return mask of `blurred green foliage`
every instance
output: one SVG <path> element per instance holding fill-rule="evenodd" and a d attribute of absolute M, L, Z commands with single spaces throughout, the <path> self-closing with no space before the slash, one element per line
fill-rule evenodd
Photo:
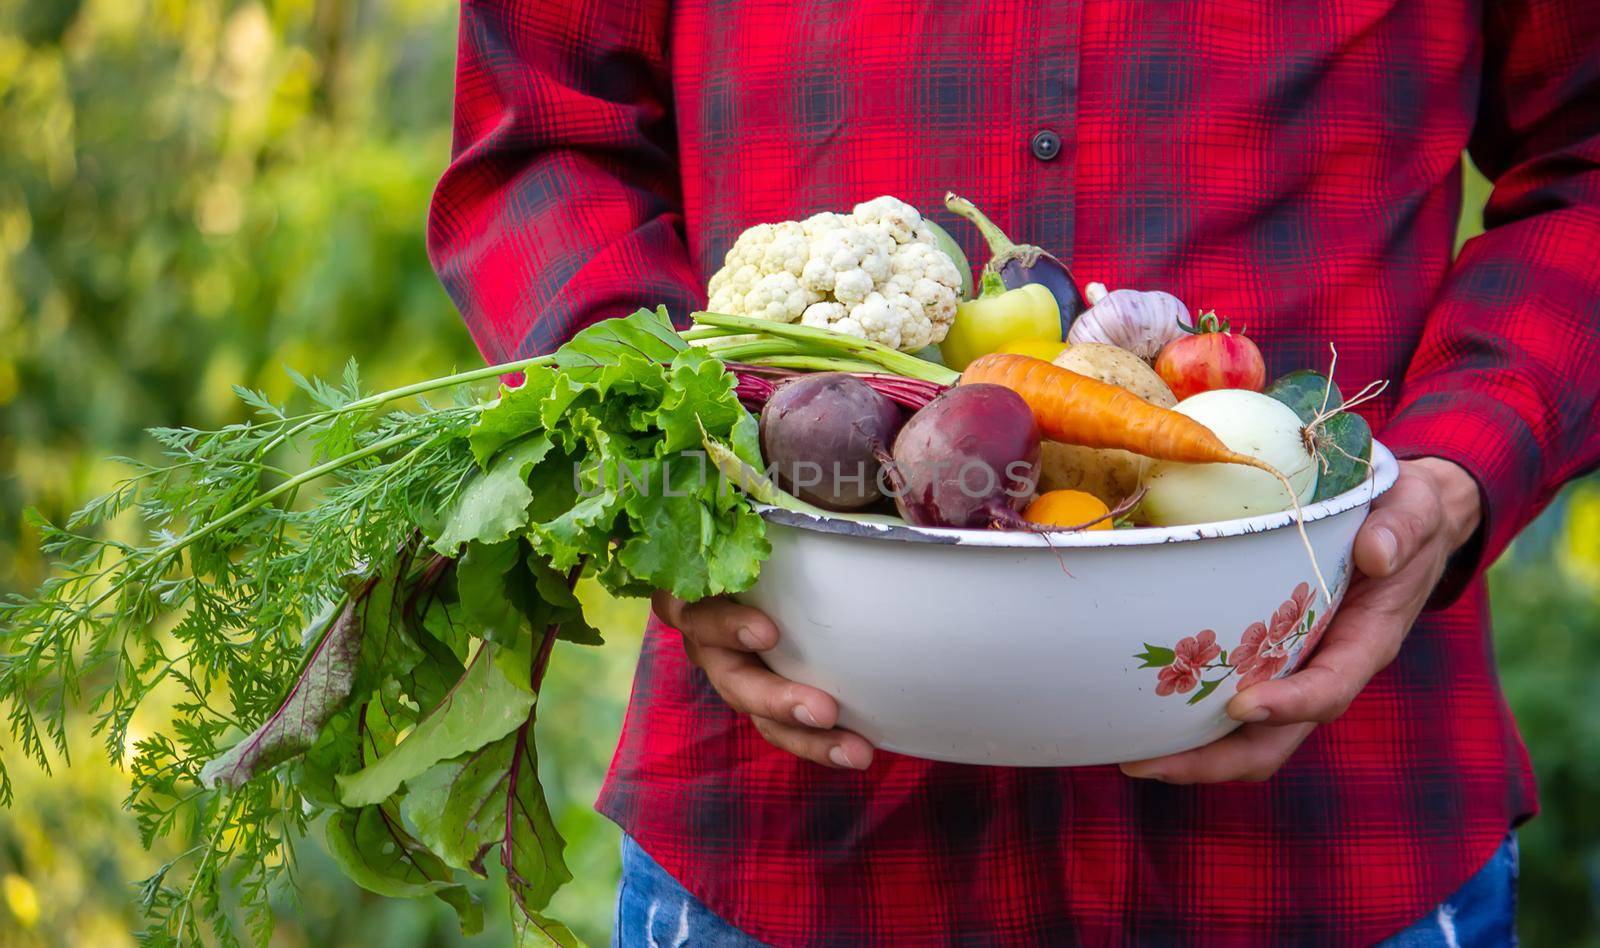
<path fill-rule="evenodd" d="M 456 6 L 443 0 L 281 0 L 22 0 L 0 7 L 0 252 L 0 593 L 33 586 L 45 570 L 21 512 L 26 504 L 56 519 L 122 473 L 107 455 L 144 452 L 143 425 L 177 423 L 211 427 L 243 419 L 229 386 L 263 387 L 277 399 L 290 391 L 283 365 L 330 376 L 353 354 L 370 386 L 382 388 L 479 362 L 473 346 L 425 259 L 424 228 L 427 200 L 448 156 Z M 173 839 L 146 855 L 120 802 L 127 782 L 87 735 L 56 781 L 19 766 L 18 804 L 0 815 L 0 944 L 129 944 L 137 923 L 133 883 L 186 845 Z M 643 607 L 606 601 L 589 592 L 615 644 L 604 652 L 562 646 L 547 684 L 545 781 L 580 877 L 552 908 L 592 942 L 607 939 L 617 866 L 617 831 L 590 808 L 619 728 Z M 452 918 L 427 903 L 390 903 L 355 888 L 310 841 L 303 844 L 303 893 L 282 898 L 278 943 L 422 945 L 461 942 Z M 472 941 L 492 945 L 510 939 L 502 908 L 499 927 Z"/>
<path fill-rule="evenodd" d="M 441 0 L 13 0 L 0 12 L 0 268 L 0 592 L 36 584 L 44 569 L 20 511 L 26 503 L 55 518 L 118 475 L 105 455 L 143 451 L 138 430 L 149 423 L 213 426 L 241 418 L 230 384 L 288 392 L 282 365 L 330 375 L 352 354 L 376 388 L 476 362 L 476 353 L 424 259 L 423 228 L 427 198 L 447 156 L 455 5 Z M 1493 576 L 1505 690 L 1523 725 L 1543 786 L 1544 814 L 1523 832 L 1522 926 L 1532 944 L 1600 944 L 1596 891 L 1600 867 L 1600 713 L 1589 682 L 1600 669 L 1600 487 L 1590 484 L 1566 494 Z M 185 844 L 180 837 L 144 853 L 120 801 L 127 782 L 85 733 L 71 767 L 50 780 L 19 766 L 18 804 L 0 816 L 0 945 L 129 944 L 137 921 L 132 884 Z M 617 831 L 590 809 L 620 724 L 644 607 L 608 600 L 590 587 L 585 600 L 613 644 L 602 650 L 560 647 L 542 706 L 543 775 L 578 878 L 551 908 L 593 943 L 607 940 L 617 867 Z M 387 902 L 353 887 L 310 840 L 302 844 L 301 894 L 282 894 L 276 944 L 421 946 L 462 942 L 446 912 L 428 902 Z M 1472 233 L 1488 185 L 1470 174 L 1462 236 Z M 503 910 L 496 921 L 474 944 L 503 944 L 508 937 Z"/>

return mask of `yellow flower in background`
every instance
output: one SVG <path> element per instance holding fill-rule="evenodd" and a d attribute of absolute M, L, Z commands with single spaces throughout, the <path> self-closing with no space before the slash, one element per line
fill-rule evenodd
<path fill-rule="evenodd" d="M 39 919 L 39 904 L 36 891 L 31 883 L 23 877 L 14 873 L 7 873 L 0 882 L 0 890 L 3 894 L 5 903 L 13 919 L 23 928 L 32 929 Z"/>
<path fill-rule="evenodd" d="M 1569 503 L 1564 545 L 1560 554 L 1561 565 L 1570 576 L 1600 591 L 1600 487 L 1592 483 L 1585 483 L 1574 489 Z"/>

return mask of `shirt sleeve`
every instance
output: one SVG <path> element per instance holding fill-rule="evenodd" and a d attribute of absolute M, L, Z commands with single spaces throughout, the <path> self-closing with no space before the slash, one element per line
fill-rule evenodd
<path fill-rule="evenodd" d="M 1600 454 L 1596 409 L 1600 396 L 1600 6 L 1593 0 L 1489 0 L 1486 6 L 1484 66 L 1480 110 L 1469 153 L 1495 184 L 1485 215 L 1485 234 L 1466 243 L 1428 317 L 1417 353 L 1408 369 L 1396 412 L 1380 437 L 1401 457 L 1436 456 L 1457 463 L 1477 479 L 1485 517 L 1477 536 L 1458 554 L 1433 600 L 1435 607 L 1447 604 L 1498 555 L 1565 482 L 1595 467 Z"/>
<path fill-rule="evenodd" d="M 548 352 L 597 319 L 663 303 L 678 319 L 700 304 L 701 289 L 685 245 L 678 174 L 674 153 L 665 41 L 668 0 L 466 0 L 462 4 L 454 113 L 453 159 L 434 195 L 429 222 L 429 258 L 486 359 L 497 362 Z"/>

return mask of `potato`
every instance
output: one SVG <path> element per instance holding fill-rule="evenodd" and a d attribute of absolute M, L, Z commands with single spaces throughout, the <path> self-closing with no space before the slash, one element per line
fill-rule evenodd
<path fill-rule="evenodd" d="M 1160 407 L 1172 408 L 1177 401 L 1172 391 L 1151 366 L 1132 353 L 1119 347 L 1104 343 L 1080 343 L 1069 347 L 1053 359 L 1055 365 L 1123 388 Z"/>
<path fill-rule="evenodd" d="M 1098 449 L 1047 441 L 1041 447 L 1039 492 L 1062 489 L 1082 490 L 1094 495 L 1110 507 L 1114 507 L 1138 489 L 1143 456 L 1117 449 Z M 1148 364 L 1126 350 L 1105 343 L 1081 343 L 1070 347 L 1053 360 L 1056 365 L 1123 388 L 1158 406 L 1170 408 L 1177 403 L 1173 393 Z"/>

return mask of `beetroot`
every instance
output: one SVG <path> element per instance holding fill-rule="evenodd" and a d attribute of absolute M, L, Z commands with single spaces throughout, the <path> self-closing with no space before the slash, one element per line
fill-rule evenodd
<path fill-rule="evenodd" d="M 901 409 L 867 383 L 849 373 L 829 372 L 800 376 L 780 382 L 762 410 L 760 418 L 760 439 L 763 457 L 781 487 L 807 502 L 834 511 L 858 510 L 881 499 L 880 457 L 884 455 L 904 420 Z"/>
<path fill-rule="evenodd" d="M 892 462 L 886 470 L 899 512 L 910 523 L 921 526 L 963 528 L 1012 527 L 1024 525 L 1018 512 L 1032 495 L 1038 474 L 1040 435 L 1032 412 L 1021 396 L 997 384 L 960 385 L 937 397 L 903 426 L 894 444 Z"/>

